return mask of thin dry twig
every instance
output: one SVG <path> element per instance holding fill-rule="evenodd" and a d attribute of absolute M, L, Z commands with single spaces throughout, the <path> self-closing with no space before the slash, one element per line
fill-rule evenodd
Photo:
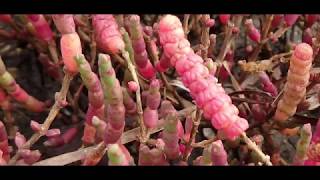
<path fill-rule="evenodd" d="M 257 154 L 261 159 L 262 162 L 269 166 L 272 166 L 272 164 L 270 160 L 270 157 L 269 156 L 264 154 L 258 146 L 254 142 L 250 140 L 245 133 L 242 133 L 241 136 L 244 141 L 248 146 L 248 148 L 252 150 L 257 153 Z"/>
<path fill-rule="evenodd" d="M 186 145 L 185 153 L 184 153 L 182 158 L 184 162 L 185 161 L 186 161 L 191 153 L 192 149 L 192 144 L 195 140 L 196 135 L 198 131 L 198 127 L 199 127 L 202 115 L 202 111 L 199 109 L 197 109 L 195 116 L 193 119 L 193 125 L 191 131 L 190 138 Z"/>
<path fill-rule="evenodd" d="M 225 37 L 223 43 L 221 47 L 221 50 L 218 55 L 216 61 L 219 64 L 221 64 L 230 48 L 231 45 L 234 39 L 235 35 L 234 33 L 233 35 L 233 28 L 238 27 L 239 27 L 240 24 L 242 20 L 243 16 L 239 15 L 236 15 L 234 19 L 234 24 L 231 24 L 231 23 L 226 26 L 227 27 Z"/>
<path fill-rule="evenodd" d="M 143 111 L 141 97 L 141 90 L 138 77 L 136 72 L 135 67 L 132 63 L 130 59 L 129 54 L 127 51 L 123 51 L 122 54 L 127 63 L 128 70 L 129 70 L 131 74 L 133 79 L 136 83 L 138 86 L 136 91 L 136 95 L 137 111 L 139 124 L 141 128 L 139 129 L 141 130 L 140 135 L 140 141 L 141 143 L 145 143 L 147 140 L 148 139 L 147 130 L 146 126 L 144 125 L 143 116 Z"/>
<path fill-rule="evenodd" d="M 184 15 L 183 24 L 183 29 L 185 33 L 185 36 L 186 34 L 187 36 L 190 31 L 189 24 L 190 14 L 186 14 Z"/>
<path fill-rule="evenodd" d="M 73 79 L 73 75 L 67 72 L 66 73 L 63 80 L 61 90 L 55 94 L 55 102 L 50 111 L 46 119 L 42 125 L 40 131 L 32 135 L 30 139 L 22 146 L 22 149 L 28 149 L 35 143 L 43 136 L 45 135 L 47 131 L 50 127 L 55 118 L 59 112 L 64 106 L 66 103 L 66 96 L 68 92 L 71 80 Z M 19 159 L 20 155 L 17 153 L 9 160 L 9 165 L 13 165 Z"/>

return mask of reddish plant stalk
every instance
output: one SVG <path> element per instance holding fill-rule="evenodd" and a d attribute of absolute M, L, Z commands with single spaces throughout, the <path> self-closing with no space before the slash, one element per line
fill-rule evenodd
<path fill-rule="evenodd" d="M 67 70 L 71 73 L 77 73 L 78 71 L 77 65 L 75 59 L 76 56 L 82 54 L 82 50 L 80 38 L 78 34 L 76 33 L 70 33 L 68 34 L 63 34 L 60 41 L 61 51 L 63 61 Z"/>
<path fill-rule="evenodd" d="M 165 123 L 163 133 L 163 140 L 165 144 L 164 149 L 167 159 L 173 160 L 178 158 L 180 154 L 179 143 L 178 145 L 179 140 L 179 136 L 178 123 L 179 119 L 178 118 L 177 113 L 170 101 L 163 101 L 161 105 L 161 108 L 165 108 L 166 110 Z"/>
<path fill-rule="evenodd" d="M 75 23 L 73 17 L 73 15 L 69 14 L 60 14 L 62 15 L 55 14 L 57 15 L 52 15 L 52 18 L 55 24 L 55 25 L 60 33 L 63 34 L 75 33 Z"/>
<path fill-rule="evenodd" d="M 51 41 L 53 38 L 53 33 L 47 21 L 43 15 L 39 14 L 32 14 L 27 16 L 29 20 L 32 24 L 34 27 L 36 32 L 36 36 L 40 39 L 47 42 Z"/>
<path fill-rule="evenodd" d="M 69 143 L 73 140 L 78 132 L 78 128 L 76 127 L 72 127 L 65 131 L 63 134 L 49 138 L 48 140 L 44 142 L 44 145 L 48 147 L 59 147 Z"/>
<path fill-rule="evenodd" d="M 160 82 L 156 79 L 155 79 L 151 81 L 150 86 L 146 99 L 146 108 L 144 111 L 143 117 L 144 123 L 145 124 L 147 128 L 152 128 L 156 127 L 158 120 L 158 110 L 157 110 L 160 104 L 161 99 L 160 88 Z"/>
<path fill-rule="evenodd" d="M 0 59 L 0 86 L 12 97 L 17 101 L 23 104 L 25 107 L 27 109 L 34 112 L 40 112 L 44 111 L 46 107 L 45 103 L 42 102 L 38 100 L 32 96 L 28 94 L 25 90 L 20 87 L 12 76 L 7 70 L 1 58 Z"/>
<path fill-rule="evenodd" d="M 137 15 L 130 15 L 128 18 L 130 36 L 132 41 L 132 45 L 134 52 L 134 59 L 135 63 L 137 66 L 138 71 L 143 77 L 147 79 L 151 79 L 155 77 L 155 70 L 147 54 L 145 42 L 143 36 L 143 31 L 142 26 L 140 23 L 140 17 Z"/>
<path fill-rule="evenodd" d="M 112 144 L 117 143 L 121 136 L 123 132 L 125 124 L 125 108 L 123 102 L 123 96 L 120 84 L 115 74 L 115 72 L 112 66 L 111 60 L 109 56 L 104 54 L 99 54 L 99 62 L 98 60 L 99 68 L 99 72 L 101 80 L 102 87 L 104 92 L 104 99 L 106 111 L 107 120 L 107 124 L 105 138 L 104 140 L 106 144 Z"/>
<path fill-rule="evenodd" d="M 105 112 L 105 107 L 103 98 L 104 96 L 103 90 L 98 77 L 94 72 L 92 72 L 89 62 L 85 59 L 84 55 L 80 55 L 76 57 L 76 62 L 78 66 L 79 71 L 81 78 L 88 90 L 88 98 L 89 96 L 88 108 L 86 116 L 86 122 L 85 126 L 92 126 L 92 120 L 93 116 L 97 116 L 100 119 L 104 120 L 105 118 L 104 114 Z M 95 139 L 95 133 L 93 133 L 85 131 L 84 133 L 83 140 L 85 144 L 93 144 Z M 85 130 L 89 130 L 89 131 L 93 128 L 85 128 Z"/>
<path fill-rule="evenodd" d="M 111 53 L 112 54 L 116 54 L 120 52 L 125 48 L 125 45 L 120 32 L 118 28 L 118 25 L 113 15 L 109 14 L 103 14 L 99 15 L 93 15 L 92 19 L 93 27 L 95 32 L 97 45 L 102 51 Z"/>

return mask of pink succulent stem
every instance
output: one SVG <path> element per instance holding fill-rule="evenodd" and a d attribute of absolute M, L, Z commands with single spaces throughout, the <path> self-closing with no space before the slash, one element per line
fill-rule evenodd
<path fill-rule="evenodd" d="M 105 52 L 108 52 L 112 54 L 116 54 L 121 52 L 125 47 L 125 45 L 118 27 L 118 25 L 113 15 L 109 14 L 103 14 L 99 15 L 94 15 L 92 20 L 94 31 L 95 31 L 97 44 L 100 49 Z"/>
<path fill-rule="evenodd" d="M 148 56 L 145 43 L 143 36 L 143 31 L 142 26 L 140 23 L 140 17 L 137 15 L 130 15 L 128 18 L 130 36 L 132 41 L 132 45 L 134 52 L 134 60 L 137 66 L 138 71 L 143 77 L 147 79 L 151 79 L 155 77 L 155 70 Z"/>
<path fill-rule="evenodd" d="M 73 17 L 73 15 L 69 14 L 60 14 L 62 15 L 57 14 L 56 15 L 52 15 L 52 18 L 55 24 L 55 25 L 60 33 L 62 34 L 75 33 L 75 23 Z"/>
<path fill-rule="evenodd" d="M 178 118 L 177 113 L 170 101 L 162 101 L 161 108 L 166 108 L 165 125 L 163 132 L 163 140 L 165 144 L 164 149 L 167 159 L 173 160 L 178 158 L 180 154 L 180 150 L 178 142 L 179 142 L 179 134 L 178 123 L 179 119 Z"/>
<path fill-rule="evenodd" d="M 157 110 L 160 104 L 161 99 L 160 88 L 160 82 L 156 79 L 155 79 L 151 81 L 148 93 L 146 99 L 146 109 L 144 110 L 143 119 L 145 124 L 147 128 L 152 128 L 156 127 L 158 120 L 158 110 Z"/>
<path fill-rule="evenodd" d="M 185 86 L 189 88 L 191 96 L 194 98 L 198 107 L 203 110 L 205 117 L 211 119 L 211 122 L 214 127 L 219 130 L 229 139 L 235 139 L 248 128 L 248 122 L 244 119 L 239 117 L 237 107 L 233 105 L 230 98 L 226 93 L 220 84 L 217 83 L 217 79 L 209 74 L 208 69 L 203 64 L 203 59 L 192 50 L 189 42 L 185 37 L 181 22 L 176 16 L 166 15 L 160 21 L 158 26 L 159 32 L 160 42 L 164 49 L 164 54 L 170 58 L 171 65 L 175 67 Z"/>
<path fill-rule="evenodd" d="M 214 165 L 219 166 L 223 166 L 228 165 L 227 156 L 227 154 L 224 148 L 221 140 L 219 140 L 212 143 L 211 155 L 211 159 Z"/>
<path fill-rule="evenodd" d="M 31 14 L 33 15 L 28 15 L 28 18 L 30 22 L 31 22 L 34 27 L 36 31 L 36 35 L 37 35 L 39 39 L 49 42 L 50 41 L 53 39 L 53 33 L 47 21 L 43 15 L 39 14 Z"/>
<path fill-rule="evenodd" d="M 259 73 L 259 79 L 260 79 L 263 90 L 269 93 L 274 97 L 278 95 L 278 92 L 277 88 L 272 82 L 267 74 L 264 71 Z"/>
<path fill-rule="evenodd" d="M 300 15 L 298 14 L 285 14 L 284 16 L 284 20 L 287 26 L 292 26 L 298 19 Z"/>
<path fill-rule="evenodd" d="M 125 107 L 123 101 L 123 96 L 121 87 L 119 81 L 115 75 L 115 71 L 112 66 L 111 60 L 109 56 L 104 54 L 99 54 L 99 62 L 98 60 L 100 78 L 102 86 L 104 93 L 104 99 L 106 111 L 107 119 L 107 124 L 105 138 L 104 140 L 106 144 L 112 144 L 117 143 L 121 136 L 123 132 L 125 124 Z"/>
<path fill-rule="evenodd" d="M 20 87 L 12 76 L 7 70 L 1 58 L 0 59 L 0 87 L 1 87 L 12 97 L 17 101 L 21 103 L 29 110 L 35 112 L 40 112 L 44 111 L 46 107 L 45 103 L 38 100 L 32 96 L 28 94 L 25 90 Z"/>
<path fill-rule="evenodd" d="M 60 41 L 61 51 L 63 61 L 67 70 L 71 73 L 76 73 L 78 72 L 78 68 L 75 60 L 76 56 L 80 55 L 82 54 L 82 50 L 80 38 L 78 34 L 76 33 L 71 33 L 67 34 L 63 34 Z"/>
<path fill-rule="evenodd" d="M 95 139 L 95 135 L 94 131 L 91 131 L 93 127 L 91 128 L 88 126 L 92 126 L 92 119 L 95 115 L 96 116 L 100 119 L 104 120 L 105 118 L 105 107 L 103 98 L 104 96 L 103 90 L 101 84 L 97 75 L 93 72 L 92 71 L 90 65 L 85 58 L 84 55 L 80 55 L 75 58 L 82 80 L 87 88 L 88 89 L 88 93 L 89 101 L 88 108 L 86 116 L 86 123 L 89 125 L 84 129 L 93 133 L 86 132 L 83 134 L 88 135 L 83 137 L 83 140 L 85 144 L 91 144 L 95 142 L 91 142 Z"/>

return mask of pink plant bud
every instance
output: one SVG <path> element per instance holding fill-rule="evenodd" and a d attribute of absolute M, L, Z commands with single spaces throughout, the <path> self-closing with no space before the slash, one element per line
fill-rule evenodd
<path fill-rule="evenodd" d="M 226 25 L 228 23 L 231 16 L 230 14 L 220 14 L 219 17 L 220 22 L 224 25 Z"/>
<path fill-rule="evenodd" d="M 279 26 L 283 19 L 283 15 L 282 14 L 280 15 L 274 15 L 274 17 L 272 21 L 272 24 L 271 24 L 273 28 L 275 28 Z"/>
<path fill-rule="evenodd" d="M 47 21 L 43 15 L 39 14 L 36 14 L 32 15 L 28 15 L 28 17 L 30 21 L 34 27 L 37 33 L 36 35 L 41 39 L 45 41 L 51 41 L 53 38 L 53 34 L 51 29 Z"/>
<path fill-rule="evenodd" d="M 306 28 L 308 29 L 305 29 L 303 33 L 302 42 L 309 44 L 311 47 L 313 43 L 312 37 L 312 35 L 313 37 L 312 32 L 310 28 Z"/>
<path fill-rule="evenodd" d="M 287 26 L 292 26 L 298 19 L 300 15 L 298 14 L 285 14 L 284 16 L 284 20 Z"/>
<path fill-rule="evenodd" d="M 70 128 L 62 134 L 59 136 L 50 137 L 47 141 L 44 142 L 44 145 L 50 147 L 57 147 L 70 143 L 75 137 L 78 131 L 79 130 L 75 127 L 71 127 L 73 128 Z"/>
<path fill-rule="evenodd" d="M 94 15 L 92 21 L 94 30 L 96 34 L 96 39 L 98 47 L 105 52 L 109 52 L 113 54 L 117 54 L 118 53 L 125 48 L 125 45 L 120 32 L 118 28 L 118 25 L 113 15 L 109 14 L 101 14 L 99 15 Z"/>
<path fill-rule="evenodd" d="M 123 101 L 125 108 L 126 113 L 129 114 L 135 114 L 137 111 L 137 106 L 135 102 L 129 94 L 126 88 L 122 88 L 123 94 Z"/>
<path fill-rule="evenodd" d="M 319 15 L 311 14 L 307 14 L 305 15 L 306 21 L 306 25 L 307 27 L 311 27 L 317 20 L 319 17 Z"/>
<path fill-rule="evenodd" d="M 12 23 L 13 20 L 11 15 L 9 14 L 3 14 L 1 15 L 0 16 L 0 22 L 7 23 L 7 24 Z"/>
<path fill-rule="evenodd" d="M 269 93 L 274 97 L 278 95 L 278 91 L 276 86 L 272 83 L 268 75 L 264 72 L 260 72 L 259 75 L 259 79 L 260 79 L 263 90 Z"/>
<path fill-rule="evenodd" d="M 260 43 L 261 36 L 260 32 L 254 25 L 252 19 L 247 19 L 245 23 L 246 27 L 247 27 L 247 31 L 249 38 L 253 41 L 258 43 L 259 41 Z"/>
<path fill-rule="evenodd" d="M 215 20 L 213 19 L 207 19 L 205 22 L 206 27 L 209 27 L 210 28 L 214 26 L 215 22 Z"/>
<path fill-rule="evenodd" d="M 51 129 L 47 131 L 46 134 L 47 137 L 55 137 L 60 135 L 60 129 Z"/>
<path fill-rule="evenodd" d="M 179 139 L 178 131 L 177 127 L 177 120 L 174 120 L 176 118 L 171 115 L 167 115 L 169 116 L 167 119 L 172 122 L 170 122 L 165 126 L 165 130 L 163 132 L 163 139 L 165 143 L 164 151 L 167 157 L 167 158 L 172 160 L 178 158 L 178 157 L 180 154 L 179 143 L 178 145 Z M 176 122 L 171 121 L 173 120 L 176 121 Z M 170 119 L 173 118 L 175 118 L 174 119 Z M 171 116 L 173 117 L 170 117 Z"/>
<path fill-rule="evenodd" d="M 136 92 L 138 89 L 138 84 L 134 81 L 129 81 L 128 83 L 128 87 L 131 92 Z"/>
<path fill-rule="evenodd" d="M 225 150 L 221 140 L 219 140 L 212 143 L 211 155 L 211 159 L 214 165 L 217 166 L 224 166 L 228 165 L 228 161 L 227 160 L 228 156 L 226 151 Z"/>
<path fill-rule="evenodd" d="M 60 33 L 64 34 L 73 33 L 75 32 L 75 25 L 73 17 L 73 15 L 69 14 L 55 14 L 57 15 L 52 15 L 52 18 L 55 24 L 55 25 Z"/>
<path fill-rule="evenodd" d="M 133 160 L 130 154 L 124 145 L 120 144 L 111 144 L 108 149 L 107 156 L 108 154 L 108 165 L 113 166 L 125 166 L 132 165 L 133 161 Z"/>
<path fill-rule="evenodd" d="M 160 88 L 160 84 L 159 80 L 155 79 L 153 80 L 152 80 L 150 84 L 149 93 L 147 95 L 146 100 L 146 104 L 150 109 L 157 110 L 160 104 L 161 99 L 161 95 L 159 90 Z"/>
<path fill-rule="evenodd" d="M 21 149 L 20 151 L 19 149 L 19 154 L 20 154 L 25 163 L 30 165 L 36 162 L 40 159 L 41 155 L 40 151 L 38 150 L 30 151 L 32 150 L 26 149 Z"/>
<path fill-rule="evenodd" d="M 257 104 L 253 104 L 251 109 L 253 117 L 257 122 L 264 122 L 266 119 L 267 114 L 265 110 L 263 109 L 261 105 Z"/>
<path fill-rule="evenodd" d="M 26 139 L 23 135 L 18 132 L 17 132 L 14 140 L 17 147 L 19 149 L 26 143 Z"/>
<path fill-rule="evenodd" d="M 77 64 L 75 59 L 78 55 L 82 54 L 82 50 L 80 38 L 77 33 L 72 33 L 68 34 L 63 34 L 60 42 L 62 58 L 67 70 L 72 73 L 77 73 L 78 71 L 78 69 Z"/>
<path fill-rule="evenodd" d="M 157 126 L 158 118 L 158 112 L 157 110 L 153 110 L 148 107 L 144 110 L 143 115 L 143 117 L 144 123 L 147 128 L 155 128 Z"/>
<path fill-rule="evenodd" d="M 49 147 L 59 147 L 64 145 L 64 142 L 62 138 L 60 137 L 62 136 L 57 136 L 59 137 L 54 137 L 50 138 L 42 144 L 44 144 L 44 146 Z"/>

